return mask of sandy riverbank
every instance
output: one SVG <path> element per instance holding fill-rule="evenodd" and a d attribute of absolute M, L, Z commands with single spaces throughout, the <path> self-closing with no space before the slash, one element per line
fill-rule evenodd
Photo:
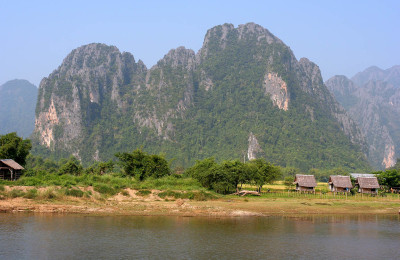
<path fill-rule="evenodd" d="M 20 197 L 16 198 L 3 198 L 0 202 L 0 212 L 26 212 L 49 213 L 73 213 L 90 214 L 113 215 L 154 215 L 177 216 L 258 216 L 304 214 L 399 214 L 400 201 L 378 199 L 369 201 L 343 200 L 311 198 L 277 198 L 255 197 L 244 197 L 224 196 L 215 200 L 199 201 L 185 199 L 161 198 L 157 195 L 159 191 L 153 190 L 150 195 L 143 196 L 139 196 L 137 190 L 126 189 L 123 196 L 122 193 L 106 198 L 95 196 L 89 198 L 65 196 L 53 199 L 40 199 L 42 198 L 29 199 Z M 25 187 L 18 187 L 21 189 L 30 189 Z"/>

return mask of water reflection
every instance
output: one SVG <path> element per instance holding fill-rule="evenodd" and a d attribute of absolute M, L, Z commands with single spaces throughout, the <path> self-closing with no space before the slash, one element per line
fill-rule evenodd
<path fill-rule="evenodd" d="M 238 258 L 246 259 L 267 258 L 279 259 L 284 258 L 349 258 L 353 259 L 396 258 L 400 242 L 400 222 L 398 216 L 310 216 L 253 218 L 193 218 L 171 217 L 105 217 L 62 215 L 36 215 L 0 214 L 0 259 L 104 259 L 114 258 L 123 259 L 130 258 L 175 259 L 215 259 Z"/>

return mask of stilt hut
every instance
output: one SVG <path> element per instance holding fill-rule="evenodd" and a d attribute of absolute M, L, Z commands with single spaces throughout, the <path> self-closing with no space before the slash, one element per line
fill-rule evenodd
<path fill-rule="evenodd" d="M 353 187 L 351 181 L 350 176 L 331 175 L 328 182 L 330 191 L 333 192 L 344 192 L 342 193 L 350 192 L 350 191 Z"/>
<path fill-rule="evenodd" d="M 296 174 L 295 178 L 294 183 L 296 186 L 296 190 L 301 192 L 305 191 L 310 192 L 315 192 L 316 182 L 314 175 L 304 175 Z"/>
<path fill-rule="evenodd" d="M 0 179 L 7 180 L 17 180 L 21 175 L 24 168 L 12 159 L 0 159 Z"/>
<path fill-rule="evenodd" d="M 371 194 L 377 194 L 378 190 L 380 187 L 378 181 L 376 177 L 358 177 L 357 180 L 356 185 L 358 185 L 358 192 L 362 193 Z"/>

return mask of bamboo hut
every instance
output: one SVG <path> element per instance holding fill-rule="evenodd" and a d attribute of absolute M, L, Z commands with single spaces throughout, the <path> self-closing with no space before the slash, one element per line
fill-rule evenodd
<path fill-rule="evenodd" d="M 24 168 L 12 159 L 0 159 L 0 179 L 7 180 L 17 180 L 21 175 Z"/>
<path fill-rule="evenodd" d="M 377 194 L 378 190 L 380 187 L 378 181 L 376 177 L 358 177 L 357 180 L 356 184 L 358 185 L 358 192 L 362 193 L 371 194 Z"/>
<path fill-rule="evenodd" d="M 350 191 L 353 187 L 351 181 L 350 176 L 331 175 L 328 182 L 330 191 L 333 192 L 344 192 L 342 193 L 350 192 Z"/>
<path fill-rule="evenodd" d="M 316 181 L 314 175 L 304 175 L 296 174 L 295 178 L 294 183 L 296 186 L 296 191 L 300 191 L 300 192 L 304 191 L 313 192 L 315 191 L 316 184 L 317 186 Z"/>

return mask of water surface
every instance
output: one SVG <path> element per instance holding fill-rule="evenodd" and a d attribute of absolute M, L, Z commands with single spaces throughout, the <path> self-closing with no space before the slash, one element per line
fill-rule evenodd
<path fill-rule="evenodd" d="M 153 217 L 64 215 L 10 214 L 0 214 L 0 259 L 172 259 L 281 259 L 285 258 L 316 259 L 326 258 L 331 259 L 345 258 L 350 259 L 374 259 L 378 258 L 391 259 L 397 258 L 400 251 L 400 221 L 398 216 L 307 216 L 295 218 L 281 217 L 245 218 Z"/>

